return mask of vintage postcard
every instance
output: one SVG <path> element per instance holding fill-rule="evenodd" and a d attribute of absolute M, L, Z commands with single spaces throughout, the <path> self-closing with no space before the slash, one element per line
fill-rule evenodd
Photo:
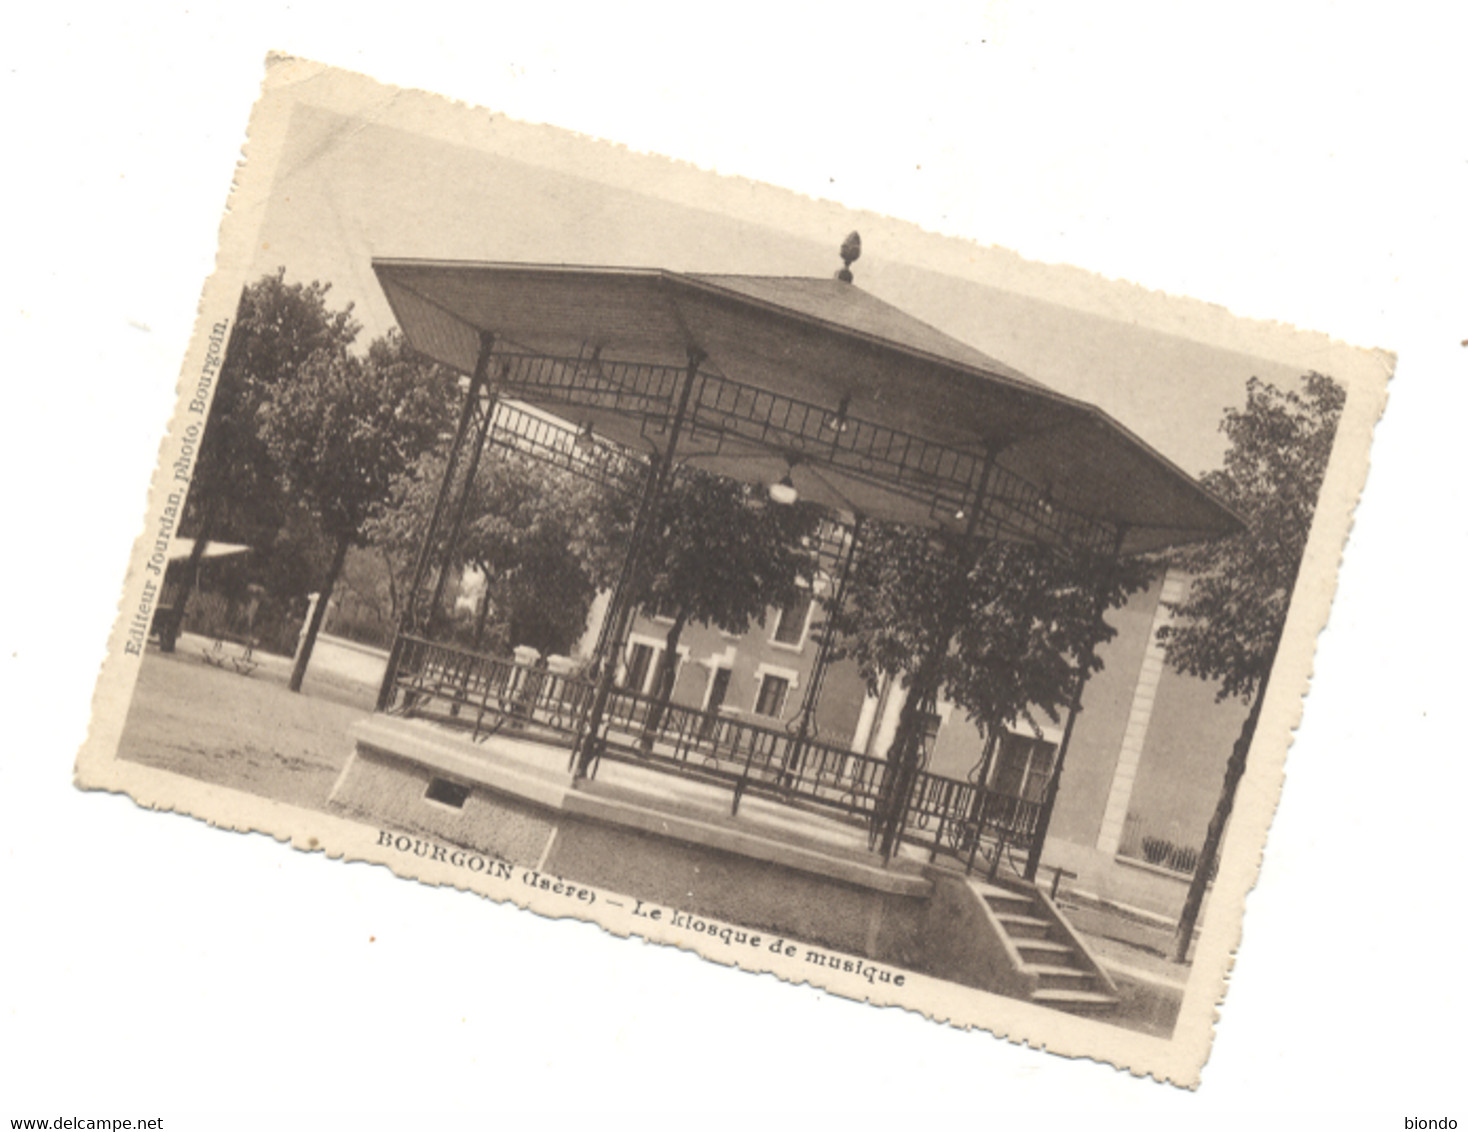
<path fill-rule="evenodd" d="M 328 854 L 688 950 L 723 963 L 1191 1086 L 1204 1063 L 1264 843 L 1394 359 L 916 229 L 910 225 L 503 118 L 296 59 L 272 59 L 234 187 L 101 679 L 77 782 Z"/>

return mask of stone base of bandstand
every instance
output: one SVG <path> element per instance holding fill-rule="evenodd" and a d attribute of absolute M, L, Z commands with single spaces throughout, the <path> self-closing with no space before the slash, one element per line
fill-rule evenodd
<path fill-rule="evenodd" d="M 377 716 L 353 729 L 355 747 L 330 796 L 333 810 L 387 830 L 436 840 L 556 877 L 777 936 L 1025 999 L 1035 990 L 960 869 L 929 865 L 924 856 L 900 855 L 887 865 L 868 848 L 866 831 L 848 822 L 746 795 L 737 817 L 730 814 L 730 788 L 604 760 L 594 778 L 572 785 L 567 749 L 502 732 L 479 741 L 424 721 Z M 453 805 L 428 797 L 435 780 L 455 786 Z"/>

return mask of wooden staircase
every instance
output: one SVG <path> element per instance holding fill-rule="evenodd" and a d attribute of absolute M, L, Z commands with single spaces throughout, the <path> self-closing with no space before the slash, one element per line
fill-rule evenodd
<path fill-rule="evenodd" d="M 992 922 L 1018 976 L 1016 985 L 1028 991 L 1024 996 L 1036 1004 L 1083 1014 L 1104 1014 L 1119 1003 L 1116 985 L 1047 894 L 1036 888 L 1003 885 L 972 878 L 967 882 Z"/>

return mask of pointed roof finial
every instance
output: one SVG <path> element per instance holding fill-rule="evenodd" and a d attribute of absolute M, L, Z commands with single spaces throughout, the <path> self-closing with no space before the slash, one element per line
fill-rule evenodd
<path fill-rule="evenodd" d="M 861 256 L 861 239 L 858 232 L 854 231 L 847 236 L 840 249 L 840 253 L 844 266 L 836 275 L 837 280 L 848 283 L 853 282 L 853 276 L 849 266 Z"/>

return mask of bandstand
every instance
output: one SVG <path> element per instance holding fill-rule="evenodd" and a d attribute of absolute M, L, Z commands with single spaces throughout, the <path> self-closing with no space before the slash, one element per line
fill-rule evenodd
<path fill-rule="evenodd" d="M 372 721 L 360 730 L 332 804 L 387 827 L 426 833 L 547 872 L 716 915 L 1038 1001 L 1051 991 L 1102 1004 L 1114 989 L 1034 880 L 1067 744 L 1062 742 L 1046 803 L 1027 815 L 975 784 L 928 773 L 917 728 L 903 724 L 890 751 L 863 755 L 824 740 L 811 725 L 830 648 L 823 638 L 797 716 L 784 728 L 673 704 L 665 710 L 615 680 L 633 610 L 627 586 L 645 549 L 647 520 L 679 466 L 698 468 L 826 508 L 820 552 L 837 603 L 865 522 L 893 521 L 936 529 L 962 555 L 992 539 L 1040 541 L 1061 551 L 1129 555 L 1232 534 L 1239 520 L 1192 479 L 1096 407 L 1058 394 L 860 289 L 849 270 L 860 248 L 847 241 L 844 269 L 831 279 L 686 274 L 646 269 L 376 259 L 373 267 L 406 338 L 417 351 L 468 376 L 467 394 Z M 635 499 L 637 519 L 590 665 L 582 671 L 475 652 L 446 642 L 437 626 L 479 459 L 495 444 L 542 458 Z M 935 696 L 918 662 L 906 692 L 913 719 Z M 1005 935 L 1005 921 L 1048 922 L 1027 948 Z"/>

